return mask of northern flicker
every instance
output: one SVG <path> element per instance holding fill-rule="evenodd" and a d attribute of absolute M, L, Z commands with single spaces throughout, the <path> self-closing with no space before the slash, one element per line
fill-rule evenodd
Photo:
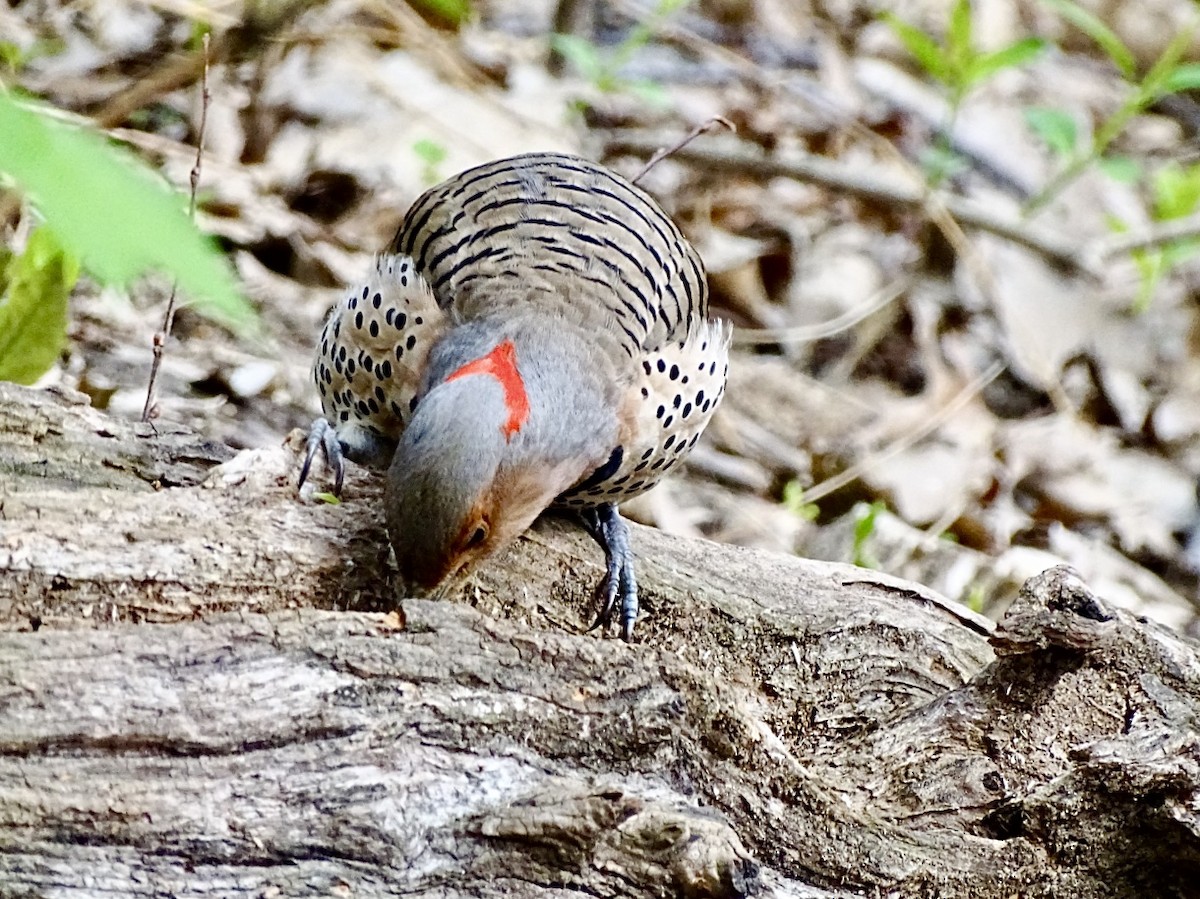
<path fill-rule="evenodd" d="M 322 446 L 341 488 L 344 457 L 386 468 L 386 499 L 389 534 L 404 586 L 410 593 L 444 595 L 483 560 L 515 539 L 550 505 L 575 509 L 607 556 L 597 624 L 607 624 L 619 602 L 621 635 L 629 639 L 638 613 L 637 588 L 627 528 L 616 504 L 647 491 L 692 449 L 724 393 L 731 328 L 708 316 L 707 287 L 700 258 L 678 229 L 646 193 L 599 165 L 569 155 L 538 153 L 503 159 L 464 172 L 427 191 L 409 210 L 390 246 L 368 278 L 331 311 L 319 340 L 313 371 L 325 417 L 314 422 L 300 483 Z"/>

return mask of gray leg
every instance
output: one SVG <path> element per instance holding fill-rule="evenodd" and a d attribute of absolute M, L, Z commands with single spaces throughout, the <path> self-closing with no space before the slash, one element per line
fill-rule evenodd
<path fill-rule="evenodd" d="M 615 504 L 607 504 L 581 512 L 585 527 L 605 552 L 607 571 L 597 590 L 597 595 L 601 601 L 601 609 L 591 629 L 609 624 L 616 605 L 616 599 L 620 596 L 621 639 L 630 640 L 639 609 L 633 556 L 626 522 L 621 517 Z"/>
<path fill-rule="evenodd" d="M 345 472 L 344 457 L 336 430 L 325 418 L 318 418 L 311 426 L 307 442 L 305 459 L 299 477 L 298 486 L 303 486 L 308 476 L 312 462 L 318 451 L 323 448 L 326 460 L 335 475 L 334 495 L 341 495 Z"/>

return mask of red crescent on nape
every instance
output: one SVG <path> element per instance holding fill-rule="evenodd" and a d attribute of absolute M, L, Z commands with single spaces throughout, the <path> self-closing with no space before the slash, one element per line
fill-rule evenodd
<path fill-rule="evenodd" d="M 495 377 L 503 389 L 508 418 L 501 428 L 507 440 L 511 440 L 512 435 L 520 430 L 528 417 L 530 408 L 525 386 L 517 365 L 515 346 L 511 339 L 506 338 L 488 353 L 462 366 L 446 378 L 447 382 L 471 375 L 483 374 Z"/>

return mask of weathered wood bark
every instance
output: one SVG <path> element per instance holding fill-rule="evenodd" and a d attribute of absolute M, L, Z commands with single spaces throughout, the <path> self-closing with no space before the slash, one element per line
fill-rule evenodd
<path fill-rule="evenodd" d="M 633 646 L 581 632 L 601 556 L 573 524 L 548 519 L 484 573 L 466 598 L 443 602 L 392 599 L 375 478 L 356 471 L 341 505 L 298 501 L 290 448 L 232 455 L 180 431 L 119 423 L 71 400 L 0 384 L 0 896 L 605 895 L 1193 896 L 1200 894 L 1200 659 L 1195 644 L 1106 607 L 1065 568 L 1035 578 L 998 628 L 914 585 L 862 570 L 634 531 L 647 614 Z"/>

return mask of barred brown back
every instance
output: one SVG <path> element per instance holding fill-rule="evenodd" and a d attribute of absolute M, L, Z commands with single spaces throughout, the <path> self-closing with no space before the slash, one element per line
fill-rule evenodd
<path fill-rule="evenodd" d="M 392 252 L 409 257 L 431 286 L 440 307 L 453 305 L 471 317 L 488 313 L 488 305 L 509 303 L 514 283 L 584 324 L 615 333 L 615 320 L 621 347 L 631 358 L 681 340 L 707 318 L 707 289 L 699 257 L 671 220 L 646 193 L 598 165 L 570 156 L 541 152 L 502 160 L 468 170 L 425 193 L 409 210 L 391 246 Z"/>

